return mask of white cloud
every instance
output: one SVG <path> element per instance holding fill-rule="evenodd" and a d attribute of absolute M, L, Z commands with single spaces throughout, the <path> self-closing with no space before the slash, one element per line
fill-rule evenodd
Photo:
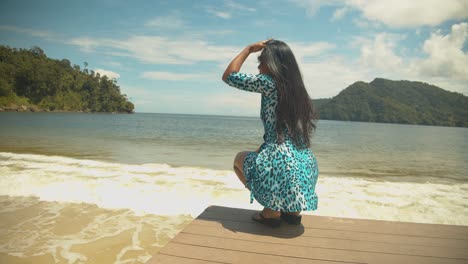
<path fill-rule="evenodd" d="M 330 1 L 320 0 L 294 0 L 293 2 L 302 7 L 306 8 L 308 14 L 312 16 L 323 6 L 343 6 L 359 10 L 363 17 L 371 21 L 377 21 L 393 27 L 415 27 L 425 25 L 435 26 L 450 20 L 459 20 L 468 18 L 468 1 L 464 0 L 450 0 L 446 1 L 436 0 L 414 0 L 410 1 L 406 0 L 334 0 Z M 336 10 L 334 15 L 339 16 Z"/>
<path fill-rule="evenodd" d="M 150 71 L 146 72 L 142 72 L 141 77 L 154 80 L 165 80 L 174 81 L 189 80 L 198 79 L 202 79 L 206 76 L 203 74 L 195 74 L 181 73 L 162 71 Z"/>
<path fill-rule="evenodd" d="M 468 80 L 468 53 L 463 51 L 463 45 L 468 39 L 468 23 L 453 24 L 450 34 L 444 35 L 439 32 L 432 33 L 429 39 L 424 42 L 423 50 L 428 56 L 428 58 L 421 61 L 417 61 L 417 65 L 419 65 L 419 73 L 425 76 L 442 77 L 464 80 Z"/>
<path fill-rule="evenodd" d="M 297 60 L 302 61 L 309 57 L 312 57 L 324 54 L 331 51 L 331 50 L 335 49 L 336 45 L 332 43 L 323 41 L 319 42 L 308 43 L 300 42 L 292 42 L 288 43 L 288 44 L 295 55 L 297 59 Z"/>
<path fill-rule="evenodd" d="M 342 90 L 356 81 L 361 80 L 367 81 L 372 79 L 365 67 L 356 60 L 350 60 L 340 56 L 333 55 L 336 48 L 336 44 L 326 42 L 298 43 L 292 42 L 288 44 L 291 48 L 299 64 L 304 80 L 305 85 L 308 91 L 310 96 L 314 99 L 331 97 L 336 95 Z"/>
<path fill-rule="evenodd" d="M 225 29 L 223 30 L 215 30 L 197 31 L 189 31 L 185 32 L 186 35 L 196 37 L 194 38 L 208 37 L 210 38 L 214 36 L 218 37 L 219 36 L 223 36 L 235 33 L 235 31 L 233 30 Z"/>
<path fill-rule="evenodd" d="M 309 16 L 314 16 L 319 10 L 322 6 L 326 6 L 330 5 L 334 6 L 339 5 L 344 1 L 341 0 L 292 0 L 290 1 L 304 8 Z"/>
<path fill-rule="evenodd" d="M 233 1 L 227 0 L 228 1 L 224 1 L 224 7 L 221 8 L 209 6 L 205 8 L 206 12 L 221 18 L 226 19 L 230 19 L 234 16 L 232 14 L 233 12 L 237 15 L 241 15 L 247 12 L 248 13 L 255 12 L 256 10 L 255 8 L 243 5 Z M 225 10 L 230 10 L 231 12 L 227 11 Z"/>
<path fill-rule="evenodd" d="M 109 65 L 114 67 L 118 67 L 120 68 L 122 67 L 122 63 L 114 61 L 108 61 L 104 64 Z"/>
<path fill-rule="evenodd" d="M 225 6 L 230 9 L 232 10 L 232 9 L 236 10 L 241 11 L 255 12 L 256 10 L 255 8 L 247 6 L 245 6 L 233 1 L 225 1 Z"/>
<path fill-rule="evenodd" d="M 96 69 L 94 70 L 97 74 L 98 72 L 101 76 L 105 76 L 104 75 L 111 79 L 112 79 L 116 78 L 115 79 L 120 77 L 120 74 L 117 73 L 109 70 L 100 69 Z"/>
<path fill-rule="evenodd" d="M 353 83 L 359 80 L 367 81 L 371 80 L 372 77 L 367 74 L 366 70 L 359 66 L 354 65 L 340 57 L 334 57 L 311 63 L 305 63 L 301 64 L 301 71 L 304 77 L 304 82 L 311 98 L 315 99 L 332 97 L 338 94 L 342 90 Z"/>
<path fill-rule="evenodd" d="M 177 16 L 165 16 L 161 17 L 157 17 L 147 21 L 144 26 L 157 28 L 159 29 L 161 28 L 172 29 L 177 29 L 182 28 L 185 26 L 185 22 Z"/>
<path fill-rule="evenodd" d="M 334 21 L 342 19 L 345 15 L 347 13 L 350 11 L 349 8 L 345 7 L 341 8 L 339 8 L 334 11 L 333 15 L 331 20 Z"/>
<path fill-rule="evenodd" d="M 92 51 L 95 47 L 99 46 L 99 45 L 98 41 L 87 37 L 81 37 L 77 38 L 74 38 L 67 41 L 68 44 L 79 46 L 83 51 L 87 51 L 88 52 Z"/>
<path fill-rule="evenodd" d="M 428 56 L 424 58 L 408 57 L 394 53 L 396 49 L 401 49 L 399 42 L 404 39 L 404 36 L 393 34 L 383 33 L 379 33 L 372 40 L 359 39 L 355 42 L 362 44 L 360 61 L 367 67 L 377 74 L 385 74 L 402 79 L 419 80 L 438 85 L 443 85 L 442 88 L 467 93 L 466 81 L 468 80 L 468 53 L 463 50 L 463 45 L 468 39 L 468 23 L 460 23 L 452 25 L 451 32 L 445 35 L 438 30 L 432 33 L 430 37 L 426 40 L 421 48 L 423 52 Z"/>
<path fill-rule="evenodd" d="M 27 28 L 22 28 L 14 26 L 5 25 L 1 25 L 3 26 L 0 26 L 0 30 L 11 31 L 19 33 L 27 34 L 35 37 L 39 37 L 45 39 L 52 40 L 56 39 L 56 35 L 48 31 L 42 30 L 38 30 Z"/>
<path fill-rule="evenodd" d="M 115 56 L 121 56 L 134 58 L 142 62 L 156 64 L 190 64 L 198 62 L 225 62 L 230 60 L 239 49 L 238 47 L 220 46 L 213 45 L 201 40 L 191 39 L 170 39 L 166 37 L 156 36 L 134 36 L 127 39 L 115 40 L 117 39 L 104 39 L 84 37 L 76 38 L 69 40 L 68 43 L 79 47 L 83 50 L 89 52 L 94 51 Z"/>
<path fill-rule="evenodd" d="M 397 54 L 395 50 L 402 50 L 401 46 L 399 42 L 405 39 L 403 35 L 384 33 L 378 33 L 372 39 L 362 38 L 357 38 L 352 45 L 361 47 L 360 63 L 355 66 L 365 71 L 367 76 L 378 77 L 400 80 L 407 80 L 420 81 L 433 84 L 447 90 L 468 94 L 468 88 L 466 85 L 468 78 L 468 53 L 463 50 L 463 45 L 468 39 L 468 23 L 460 23 L 452 25 L 451 32 L 445 35 L 438 30 L 432 33 L 421 48 L 423 53 L 427 54 L 426 58 L 409 57 L 405 57 L 404 54 Z"/>
<path fill-rule="evenodd" d="M 361 18 L 357 17 L 353 19 L 353 24 L 362 29 L 368 29 L 373 27 L 377 27 L 381 24 L 376 23 L 372 23 L 371 21 Z"/>
<path fill-rule="evenodd" d="M 206 13 L 207 12 L 221 18 L 226 19 L 230 19 L 232 17 L 231 13 L 225 12 L 227 11 L 221 11 L 210 7 L 206 9 Z"/>
<path fill-rule="evenodd" d="M 382 33 L 378 33 L 374 38 L 370 40 L 362 39 L 357 38 L 356 42 L 361 44 L 361 51 L 360 62 L 367 67 L 393 72 L 402 68 L 403 61 L 394 51 L 395 47 L 397 47 L 399 41 L 405 38 L 404 36 L 396 34 Z"/>
<path fill-rule="evenodd" d="M 375 21 L 379 21 L 390 26 L 399 27 L 415 27 L 425 25 L 435 26 L 445 21 L 455 19 L 463 19 L 468 18 L 468 1 L 464 0 L 451 0 L 447 1 L 435 0 L 415 0 L 411 1 L 405 0 L 382 0 L 378 1 L 364 0 L 348 0 L 347 4 L 360 10 L 367 19 Z"/>
<path fill-rule="evenodd" d="M 227 87 L 225 93 L 205 96 L 199 99 L 200 105 L 203 105 L 207 113 L 214 113 L 226 115 L 236 115 L 259 116 L 260 110 L 260 94 L 257 93 L 245 92 L 232 87 Z"/>

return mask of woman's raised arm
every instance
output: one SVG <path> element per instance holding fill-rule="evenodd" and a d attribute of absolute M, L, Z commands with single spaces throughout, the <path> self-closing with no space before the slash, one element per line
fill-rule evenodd
<path fill-rule="evenodd" d="M 221 80 L 226 81 L 229 75 L 234 72 L 238 72 L 245 61 L 250 54 L 250 53 L 254 53 L 259 51 L 263 49 L 264 48 L 266 44 L 265 43 L 269 40 L 264 40 L 266 41 L 261 41 L 247 46 L 233 59 L 224 72 L 224 73 Z"/>

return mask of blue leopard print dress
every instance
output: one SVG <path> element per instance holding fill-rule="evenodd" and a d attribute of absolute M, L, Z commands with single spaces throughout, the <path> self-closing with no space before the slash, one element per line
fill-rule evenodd
<path fill-rule="evenodd" d="M 251 152 L 247 155 L 242 168 L 247 181 L 247 186 L 251 192 L 250 202 L 252 203 L 254 198 L 264 207 L 277 211 L 291 212 L 317 210 L 318 197 L 315 192 L 315 188 L 318 177 L 318 168 L 315 156 L 309 148 L 298 149 L 287 135 L 283 144 L 277 144 L 276 127 L 276 114 L 275 110 L 278 103 L 278 96 L 276 86 L 273 79 L 269 75 L 261 74 L 256 75 L 240 73 L 231 73 L 226 80 L 227 84 L 242 90 L 261 93 L 261 118 L 264 128 L 264 142 L 261 146 L 259 153 Z"/>

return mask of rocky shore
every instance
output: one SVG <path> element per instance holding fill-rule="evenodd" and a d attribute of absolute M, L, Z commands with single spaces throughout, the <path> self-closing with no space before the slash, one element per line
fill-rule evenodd
<path fill-rule="evenodd" d="M 34 105 L 21 105 L 11 104 L 8 106 L 0 106 L 0 112 L 65 112 L 86 113 L 95 113 L 88 109 L 84 111 L 78 110 L 53 110 L 43 109 L 38 107 Z M 108 112 L 113 114 L 122 113 L 128 113 L 126 112 Z"/>
<path fill-rule="evenodd" d="M 0 112 L 48 112 L 36 106 L 21 105 L 11 104 L 8 106 L 0 106 Z"/>

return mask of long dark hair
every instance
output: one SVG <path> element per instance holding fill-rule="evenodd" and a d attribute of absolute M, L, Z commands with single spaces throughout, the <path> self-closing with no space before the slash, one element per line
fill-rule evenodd
<path fill-rule="evenodd" d="M 279 101 L 276 110 L 276 131 L 278 143 L 283 143 L 285 139 L 286 132 L 297 147 L 310 147 L 310 137 L 316 126 L 316 112 L 312 101 L 308 94 L 304 84 L 300 70 L 294 55 L 287 44 L 278 40 L 269 40 L 258 58 L 259 62 L 265 64 L 268 69 L 268 73 L 274 80 L 277 86 Z"/>

